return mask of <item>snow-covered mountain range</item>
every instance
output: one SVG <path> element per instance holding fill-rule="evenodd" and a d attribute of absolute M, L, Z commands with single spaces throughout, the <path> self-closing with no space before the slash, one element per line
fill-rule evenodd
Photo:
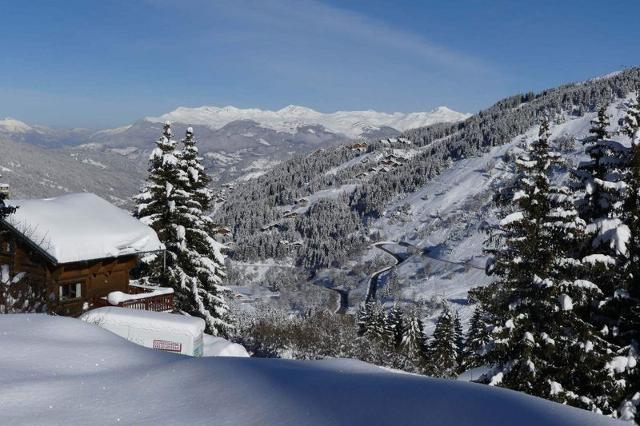
<path fill-rule="evenodd" d="M 440 122 L 453 122 L 462 120 L 470 116 L 470 114 L 461 113 L 442 106 L 428 112 L 399 113 L 401 112 L 389 113 L 373 111 L 339 111 L 331 113 L 322 113 L 303 106 L 290 105 L 279 110 L 275 111 L 256 109 L 242 109 L 231 106 L 222 107 L 206 106 L 195 108 L 180 107 L 173 111 L 157 117 L 147 117 L 146 120 L 153 122 L 161 122 L 168 121 L 196 125 L 203 125 L 215 129 L 219 129 L 234 121 L 252 121 L 263 127 L 277 131 L 295 134 L 300 127 L 321 125 L 326 130 L 332 133 L 339 133 L 352 138 L 356 138 L 386 127 L 401 131 L 424 126 Z"/>
<path fill-rule="evenodd" d="M 5 138 L 17 142 L 24 142 L 40 146 L 52 148 L 68 145 L 73 145 L 82 143 L 94 132 L 88 129 L 79 128 L 63 129 L 56 129 L 44 126 L 26 123 L 16 119 L 8 117 L 0 120 L 0 138 Z"/>
<path fill-rule="evenodd" d="M 304 107 L 290 106 L 277 111 L 267 111 L 229 107 L 180 108 L 155 118 L 143 118 L 131 124 L 112 129 L 92 130 L 79 128 L 69 129 L 56 129 L 7 118 L 0 121 L 0 164 L 15 196 L 21 197 L 58 195 L 62 192 L 101 188 L 108 192 L 99 194 L 127 201 L 138 187 L 146 169 L 148 154 L 162 130 L 162 122 L 169 120 L 174 124 L 174 136 L 179 140 L 188 126 L 194 127 L 200 149 L 210 173 L 220 182 L 258 176 L 276 164 L 293 156 L 346 143 L 354 138 L 373 139 L 398 136 L 403 129 L 439 122 L 460 120 L 469 116 L 443 107 L 430 112 L 382 114 L 374 111 L 322 113 Z M 68 178 L 75 172 L 78 176 L 90 173 L 96 176 L 91 180 L 104 183 L 96 186 L 84 179 L 79 181 Z M 110 185 L 114 172 L 127 181 L 127 185 Z M 29 159 L 36 151 L 39 158 Z M 29 169 L 31 164 L 38 164 L 38 168 Z"/>

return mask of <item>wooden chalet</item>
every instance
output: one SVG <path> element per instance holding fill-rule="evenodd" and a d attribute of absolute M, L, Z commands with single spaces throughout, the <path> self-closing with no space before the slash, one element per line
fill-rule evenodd
<path fill-rule="evenodd" d="M 19 285 L 32 287 L 36 293 L 46 297 L 50 305 L 50 310 L 63 315 L 77 315 L 94 307 L 113 305 L 160 311 L 173 310 L 173 295 L 171 289 L 130 285 L 129 274 L 138 262 L 139 255 L 155 253 L 163 255 L 164 247 L 153 230 L 123 210 L 95 195 L 86 194 L 70 194 L 50 199 L 36 200 L 9 200 L 7 204 L 18 207 L 15 213 L 0 221 L 0 265 L 8 265 L 9 277 L 21 277 Z"/>
<path fill-rule="evenodd" d="M 365 152 L 366 151 L 368 146 L 366 142 L 358 142 L 354 144 L 353 144 L 347 147 L 353 151 Z"/>

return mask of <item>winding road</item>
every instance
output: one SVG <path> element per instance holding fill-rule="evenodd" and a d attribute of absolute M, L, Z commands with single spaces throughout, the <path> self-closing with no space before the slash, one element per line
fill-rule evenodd
<path fill-rule="evenodd" d="M 397 243 L 391 242 L 381 242 L 373 244 L 374 247 L 379 249 L 390 255 L 394 258 L 395 262 L 393 265 L 386 267 L 380 270 L 373 273 L 369 279 L 367 292 L 365 302 L 369 302 L 375 300 L 377 292 L 379 281 L 380 276 L 385 273 L 396 267 L 403 262 L 408 259 L 409 256 L 405 255 L 404 256 L 394 252 L 385 247 L 387 245 L 398 245 Z"/>
<path fill-rule="evenodd" d="M 401 255 L 394 252 L 385 247 L 385 245 L 401 245 L 394 242 L 379 242 L 372 245 L 390 255 L 394 258 L 394 264 L 386 267 L 373 273 L 368 280 L 367 289 L 367 293 L 365 299 L 365 303 L 375 299 L 380 276 L 397 266 L 408 258 L 409 256 L 405 255 Z M 341 288 L 330 288 L 330 290 L 335 291 L 338 295 L 338 305 L 335 311 L 336 314 L 346 314 L 349 307 L 349 290 Z"/>
<path fill-rule="evenodd" d="M 394 264 L 386 267 L 375 272 L 371 275 L 368 281 L 365 302 L 369 302 L 375 300 L 379 284 L 379 280 L 381 276 L 407 260 L 412 254 L 407 252 L 398 253 L 391 250 L 386 246 L 397 246 L 404 247 L 419 252 L 422 256 L 430 258 L 434 260 L 451 264 L 470 267 L 475 269 L 484 270 L 485 268 L 466 262 L 458 262 L 440 258 L 433 255 L 426 249 L 421 249 L 416 246 L 406 242 L 383 241 L 373 244 L 374 247 L 390 255 L 394 258 Z M 335 311 L 336 314 L 345 314 L 349 307 L 349 291 L 341 288 L 330 288 L 338 294 L 338 305 Z"/>

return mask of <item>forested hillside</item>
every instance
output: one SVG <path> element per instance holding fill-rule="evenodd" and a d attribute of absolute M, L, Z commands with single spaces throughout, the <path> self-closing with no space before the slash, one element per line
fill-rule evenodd
<path fill-rule="evenodd" d="M 607 77 L 563 86 L 536 94 L 530 93 L 512 96 L 503 100 L 460 123 L 435 125 L 406 131 L 400 137 L 370 143 L 364 148 L 345 146 L 318 151 L 308 156 L 298 156 L 277 167 L 262 177 L 245 182 L 225 194 L 225 201 L 216 212 L 216 220 L 229 226 L 233 234 L 235 260 L 250 260 L 291 257 L 308 271 L 344 264 L 368 239 L 367 224 L 383 215 L 389 202 L 400 195 L 414 192 L 460 160 L 486 154 L 491 148 L 508 143 L 537 124 L 543 116 L 558 121 L 580 117 L 625 96 L 634 89 L 640 78 L 640 69 L 634 68 Z M 312 202 L 309 197 L 321 200 L 331 208 L 298 208 L 300 204 Z M 339 228 L 348 238 L 330 238 L 331 231 Z"/>

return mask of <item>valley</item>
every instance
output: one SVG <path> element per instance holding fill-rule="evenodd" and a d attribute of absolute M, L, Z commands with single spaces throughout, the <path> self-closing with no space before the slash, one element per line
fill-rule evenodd
<path fill-rule="evenodd" d="M 23 2 L 1 1 L 0 141 L 0 425 L 100 425 L 491 426 L 640 425 L 640 77 L 637 0 L 561 2 L 446 2 L 357 0 Z"/>
<path fill-rule="evenodd" d="M 372 286 L 377 297 L 388 309 L 396 301 L 408 307 L 418 307 L 423 311 L 427 333 L 432 332 L 442 303 L 449 303 L 467 325 L 475 307 L 468 302 L 467 291 L 474 287 L 487 285 L 493 278 L 485 274 L 486 255 L 484 249 L 488 230 L 497 224 L 499 210 L 494 199 L 495 193 L 514 178 L 514 158 L 537 137 L 537 126 L 533 119 L 528 127 L 523 121 L 521 131 L 512 136 L 504 135 L 498 145 L 445 160 L 436 160 L 441 170 L 418 186 L 411 184 L 416 166 L 432 156 L 436 146 L 450 143 L 451 137 L 441 137 L 425 143 L 419 140 L 420 130 L 411 130 L 403 134 L 414 142 L 410 145 L 386 140 L 370 143 L 365 152 L 339 148 L 309 157 L 314 163 L 308 174 L 291 176 L 298 190 L 279 195 L 285 202 L 272 197 L 264 207 L 253 203 L 251 209 L 260 212 L 266 226 L 256 226 L 260 229 L 248 239 L 236 238 L 235 244 L 252 246 L 284 240 L 292 241 L 301 240 L 296 230 L 306 220 L 312 219 L 309 209 L 320 201 L 359 210 L 356 198 L 363 188 L 373 188 L 377 191 L 390 180 L 397 182 L 392 194 L 360 212 L 362 226 L 351 230 L 362 239 L 355 251 L 338 252 L 332 267 L 318 267 L 307 281 L 308 286 L 333 289 L 333 297 L 322 296 L 320 306 L 344 312 L 356 313 L 360 303 L 369 299 Z M 586 137 L 595 112 L 575 113 L 575 107 L 560 107 L 552 128 L 551 141 L 568 159 L 568 166 L 577 164 L 585 155 L 580 140 Z M 263 301 L 279 298 L 287 306 L 285 291 L 265 292 L 265 277 L 271 273 L 266 265 L 259 272 L 234 254 L 233 267 L 239 271 L 244 295 L 261 294 L 268 299 L 248 297 L 260 306 Z M 295 261 L 295 253 L 310 254 L 304 246 L 280 244 L 272 250 L 267 244 L 264 254 L 256 256 L 280 265 L 287 265 L 288 271 L 298 270 L 298 276 L 308 276 L 308 270 Z M 273 171 L 254 181 L 255 190 L 245 187 L 237 193 L 240 198 L 261 198 L 260 192 L 283 179 L 280 171 Z M 615 124 L 622 117 L 625 105 L 630 97 L 609 100 L 607 111 Z M 379 249 L 393 246 L 392 254 L 403 258 L 398 267 Z M 326 219 L 319 217 L 320 225 L 330 228 L 344 215 Z M 252 221 L 235 224 L 239 232 Z M 557 172 L 558 180 L 567 177 L 565 169 Z M 580 84 L 557 90 L 581 90 Z M 519 120 L 519 107 L 508 113 Z M 225 213 L 218 211 L 216 217 L 225 222 Z M 468 150 L 469 140 L 461 136 L 461 142 Z M 306 204 L 296 208 L 295 198 Z M 585 92 L 595 82 L 585 82 Z M 393 167 L 382 164 L 393 159 Z M 388 247 L 382 243 L 391 241 L 396 244 Z M 235 192 L 231 191 L 229 195 L 232 204 Z M 440 136 L 436 125 L 431 131 Z M 307 291 L 324 294 L 309 287 Z M 292 174 L 301 170 L 292 166 Z M 547 96 L 551 98 L 556 95 L 551 91 Z M 233 229 L 233 222 L 226 221 Z"/>

